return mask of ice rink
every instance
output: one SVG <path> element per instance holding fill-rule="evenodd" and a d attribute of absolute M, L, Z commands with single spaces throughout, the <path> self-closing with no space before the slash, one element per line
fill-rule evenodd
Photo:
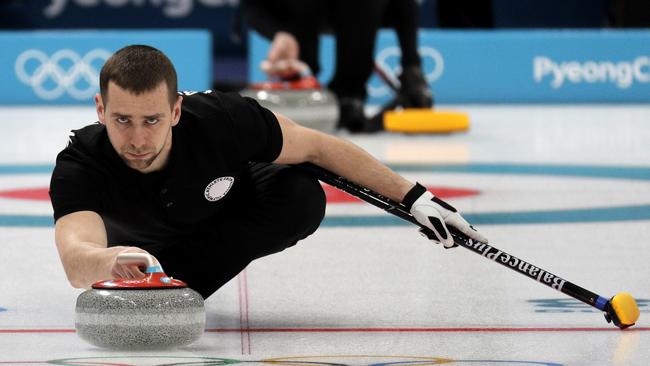
<path fill-rule="evenodd" d="M 421 238 L 416 229 L 379 210 L 328 188 L 328 211 L 322 226 L 315 234 L 286 251 L 256 261 L 206 301 L 207 327 L 204 337 L 189 346 L 173 350 L 138 352 L 104 350 L 85 343 L 74 333 L 74 306 L 80 291 L 69 286 L 57 255 L 47 186 L 56 155 L 65 145 L 69 131 L 97 120 L 92 107 L 0 107 L 0 153 L 0 365 L 233 365 L 239 363 L 297 366 L 348 366 L 500 365 L 650 365 L 650 252 L 647 246 L 650 238 L 650 107 L 630 105 L 501 105 L 489 106 L 455 105 L 452 109 L 469 112 L 472 125 L 467 133 L 413 136 L 387 133 L 357 136 L 341 133 L 405 176 L 423 183 L 455 206 L 490 239 L 491 244 L 607 298 L 624 290 L 634 294 L 642 314 L 637 325 L 623 332 L 605 321 L 601 312 L 459 247 L 448 251 Z"/>

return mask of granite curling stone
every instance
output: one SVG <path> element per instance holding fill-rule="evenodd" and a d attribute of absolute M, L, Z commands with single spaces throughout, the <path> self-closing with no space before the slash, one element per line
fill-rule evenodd
<path fill-rule="evenodd" d="M 156 266 L 151 256 L 144 253 L 126 253 L 118 256 L 117 261 L 122 264 L 143 264 L 147 266 L 146 275 L 144 279 L 119 279 L 97 282 L 88 290 L 77 296 L 75 324 L 78 335 L 84 340 L 93 345 L 106 348 L 139 350 L 140 349 L 160 349 L 184 346 L 197 340 L 203 334 L 205 327 L 205 317 L 204 300 L 200 294 L 189 288 L 184 282 L 167 277 L 160 266 Z"/>
<path fill-rule="evenodd" d="M 254 84 L 240 92 L 241 95 L 255 99 L 263 106 L 273 111 L 281 114 L 306 127 L 329 133 L 334 131 L 338 122 L 339 114 L 338 103 L 335 95 L 327 89 L 322 87 L 316 78 L 312 76 L 304 76 L 296 80 L 289 81 L 265 82 Z"/>

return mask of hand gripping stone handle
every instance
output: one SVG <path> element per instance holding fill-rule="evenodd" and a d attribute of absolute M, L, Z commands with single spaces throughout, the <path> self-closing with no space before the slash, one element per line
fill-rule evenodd
<path fill-rule="evenodd" d="M 159 272 L 163 272 L 161 267 L 154 259 L 150 254 L 144 253 L 119 253 L 116 259 L 117 263 L 124 265 L 142 265 L 146 266 L 146 273 Z"/>
<path fill-rule="evenodd" d="M 449 230 L 458 246 L 468 249 L 486 258 L 504 266 L 540 283 L 554 289 L 583 302 L 604 312 L 607 321 L 612 322 L 621 329 L 634 325 L 639 316 L 639 310 L 635 300 L 629 293 L 621 292 L 609 299 L 600 296 L 530 263 L 487 244 L 474 241 L 453 227 L 448 226 Z M 321 181 L 386 211 L 387 212 L 416 225 L 433 235 L 428 228 L 418 222 L 404 205 L 369 189 L 347 180 L 347 179 L 318 166 L 308 163 L 304 163 L 295 166 L 308 172 Z"/>

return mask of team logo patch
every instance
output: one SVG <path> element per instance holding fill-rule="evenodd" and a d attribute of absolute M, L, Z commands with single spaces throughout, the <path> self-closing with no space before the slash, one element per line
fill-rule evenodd
<path fill-rule="evenodd" d="M 234 182 L 234 177 L 228 177 L 221 177 L 214 180 L 209 184 L 207 186 L 205 190 L 205 198 L 209 201 L 213 202 L 221 199 L 228 193 Z"/>

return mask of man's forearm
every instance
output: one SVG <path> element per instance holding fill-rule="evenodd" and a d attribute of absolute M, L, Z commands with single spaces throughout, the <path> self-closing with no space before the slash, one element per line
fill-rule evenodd
<path fill-rule="evenodd" d="M 366 187 L 396 201 L 401 202 L 405 195 L 415 185 L 387 167 L 361 148 L 345 140 L 330 135 L 326 135 L 320 140 L 318 149 L 319 153 L 311 159 L 311 162 L 342 176 L 356 183 Z"/>
<path fill-rule="evenodd" d="M 96 281 L 109 279 L 111 274 L 110 258 L 120 249 L 108 248 L 107 239 L 103 221 L 100 215 L 91 211 L 77 211 L 61 217 L 56 221 L 55 230 L 55 240 L 59 255 L 68 279 L 72 286 L 79 288 L 88 288 Z"/>
<path fill-rule="evenodd" d="M 76 288 L 89 288 L 95 282 L 112 278 L 110 262 L 112 258 L 116 256 L 118 252 L 124 249 L 124 247 L 110 247 L 112 248 L 99 247 L 90 243 L 78 243 L 64 251 L 59 252 L 66 274 L 71 285 Z"/>

